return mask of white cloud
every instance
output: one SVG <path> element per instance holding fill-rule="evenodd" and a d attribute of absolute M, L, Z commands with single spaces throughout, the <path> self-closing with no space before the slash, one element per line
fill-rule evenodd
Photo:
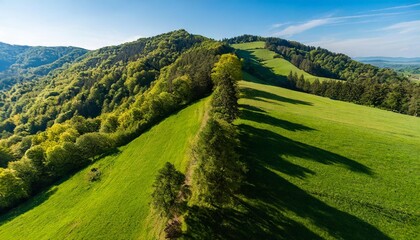
<path fill-rule="evenodd" d="M 415 7 L 420 6 L 420 3 L 414 3 L 416 4 L 404 5 L 396 6 L 392 7 L 379 9 L 373 10 L 372 10 L 369 12 L 383 11 L 393 10 L 400 9 L 412 8 Z"/>
<path fill-rule="evenodd" d="M 280 31 L 273 34 L 275 36 L 290 37 L 297 34 L 301 33 L 314 28 L 326 25 L 341 23 L 346 23 L 352 19 L 361 19 L 366 18 L 379 17 L 397 15 L 403 14 L 403 12 L 397 12 L 395 13 L 384 13 L 364 14 L 354 15 L 334 17 L 330 17 L 310 20 L 306 22 L 299 24 L 289 26 Z M 274 27 L 276 24 L 271 25 Z M 280 27 L 284 25 L 279 25 Z"/>
<path fill-rule="evenodd" d="M 395 24 L 394 24 L 384 28 L 383 30 L 390 30 L 397 31 L 401 34 L 416 32 L 420 31 L 420 20 L 418 20 L 414 21 L 402 22 Z"/>
<path fill-rule="evenodd" d="M 273 23 L 271 27 L 272 29 L 281 27 L 285 25 L 287 25 L 287 23 L 275 23 L 274 25 Z"/>
<path fill-rule="evenodd" d="M 401 56 L 408 57 L 420 57 L 420 45 L 417 43 L 420 42 L 420 36 L 403 35 L 396 38 L 394 34 L 385 35 L 376 37 L 357 38 L 347 39 L 323 39 L 319 41 L 306 43 L 313 46 L 320 46 L 334 52 L 344 53 L 350 56 L 355 57 L 378 56 L 401 57 Z"/>
<path fill-rule="evenodd" d="M 281 31 L 274 34 L 274 35 L 279 36 L 291 36 L 301 33 L 310 29 L 331 23 L 332 18 L 327 18 L 323 19 L 319 19 L 311 20 L 302 24 L 297 25 L 293 25 L 286 28 Z"/>

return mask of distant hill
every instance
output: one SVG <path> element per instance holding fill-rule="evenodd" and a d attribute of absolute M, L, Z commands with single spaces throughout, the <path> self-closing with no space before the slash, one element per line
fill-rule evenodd
<path fill-rule="evenodd" d="M 354 60 L 382 68 L 388 68 L 393 69 L 407 76 L 412 80 L 420 80 L 420 57 L 414 58 L 392 57 L 355 57 Z"/>
<path fill-rule="evenodd" d="M 382 62 L 393 63 L 398 64 L 396 63 L 402 64 L 406 63 L 407 64 L 416 64 L 420 65 L 420 57 L 413 58 L 395 57 L 385 57 L 375 56 L 373 57 L 357 57 L 353 58 L 354 60 L 365 63 L 376 62 Z"/>
<path fill-rule="evenodd" d="M 12 45 L 0 42 L 0 90 L 4 90 L 9 88 L 18 82 L 29 81 L 37 77 L 44 76 L 53 70 L 61 67 L 67 63 L 71 63 L 89 51 L 81 48 L 73 47 L 34 47 L 28 46 Z"/>

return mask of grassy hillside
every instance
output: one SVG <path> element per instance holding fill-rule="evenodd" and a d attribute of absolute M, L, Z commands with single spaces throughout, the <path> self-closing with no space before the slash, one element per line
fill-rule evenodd
<path fill-rule="evenodd" d="M 235 235 L 249 236 L 269 239 L 416 239 L 419 235 L 420 210 L 418 205 L 420 181 L 419 175 L 420 165 L 418 154 L 420 147 L 420 119 L 381 110 L 338 101 L 267 85 L 256 83 L 254 77 L 240 83 L 242 94 L 240 101 L 241 117 L 237 122 L 241 132 L 244 156 L 250 167 L 248 183 L 243 190 L 243 210 L 229 216 L 234 216 L 230 224 Z M 244 222 L 236 228 L 234 222 Z"/>
<path fill-rule="evenodd" d="M 264 48 L 265 43 L 261 41 L 253 42 L 237 44 L 232 45 L 235 49 L 243 50 L 238 52 L 241 58 L 249 59 L 249 58 L 258 60 L 260 62 L 265 66 L 271 69 L 276 74 L 286 77 L 289 75 L 290 71 L 298 73 L 299 76 L 303 74 L 306 80 L 313 81 L 317 78 L 321 81 L 330 80 L 333 79 L 327 78 L 314 76 L 298 68 L 288 61 L 282 58 L 274 58 L 277 54 L 274 52 Z"/>
<path fill-rule="evenodd" d="M 203 115 L 206 100 L 202 100 L 172 116 L 142 135 L 113 155 L 104 158 L 76 174 L 66 181 L 37 196 L 32 200 L 8 214 L 0 218 L 0 239 L 155 239 L 155 233 L 161 230 L 160 222 L 150 216 L 150 210 L 149 206 L 152 183 L 157 172 L 167 161 L 174 163 L 177 168 L 183 171 L 186 169 L 186 154 L 190 142 L 198 131 Z M 102 173 L 100 181 L 91 183 L 87 179 L 88 172 L 94 167 L 98 168 Z"/>

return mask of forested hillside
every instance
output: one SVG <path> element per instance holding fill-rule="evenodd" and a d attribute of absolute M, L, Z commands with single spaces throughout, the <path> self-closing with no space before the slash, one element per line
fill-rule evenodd
<path fill-rule="evenodd" d="M 210 73 L 220 54 L 231 51 L 227 46 L 200 36 L 189 34 L 183 29 L 154 37 L 141 39 L 118 46 L 104 48 L 87 53 L 83 59 L 65 69 L 59 69 L 36 81 L 17 84 L 9 91 L 3 93 L 1 111 L 1 141 L 2 167 L 8 166 L 0 177 L 0 184 L 7 184 L 11 187 L 4 190 L 1 208 L 6 208 L 54 181 L 86 165 L 97 155 L 105 154 L 115 147 L 129 142 L 158 121 L 193 101 L 209 94 L 212 89 Z"/>
<path fill-rule="evenodd" d="M 420 217 L 416 205 L 419 166 L 416 153 L 420 146 L 419 118 L 398 113 L 418 116 L 420 112 L 420 84 L 411 82 L 395 71 L 357 62 L 344 55 L 286 40 L 248 35 L 220 41 L 178 30 L 167 33 L 93 51 L 73 48 L 52 48 L 0 45 L 0 75 L 0 81 L 8 82 L 0 92 L 0 238 L 9 239 L 140 239 L 322 239 L 416 239 Z"/>
<path fill-rule="evenodd" d="M 53 70 L 62 67 L 66 64 L 70 64 L 87 52 L 87 50 L 74 47 L 36 47 L 13 45 L 6 44 L 0 42 L 0 90 L 7 90 L 15 84 L 21 82 L 30 81 L 38 77 L 44 76 Z"/>
<path fill-rule="evenodd" d="M 392 69 L 380 68 L 367 64 L 360 63 L 343 54 L 339 54 L 333 53 L 325 49 L 307 46 L 297 42 L 276 38 L 264 38 L 247 35 L 225 40 L 230 43 L 243 43 L 237 44 L 238 52 L 245 60 L 246 71 L 257 76 L 268 78 L 270 71 L 264 68 L 259 67 L 259 61 L 273 61 L 273 59 L 281 59 L 291 63 L 297 67 L 299 71 L 290 68 L 289 74 L 282 74 L 287 81 L 285 82 L 277 81 L 277 85 L 338 100 L 353 102 L 359 104 L 377 107 L 401 113 L 418 116 L 420 112 L 420 85 L 407 79 L 404 75 L 398 73 Z M 261 51 L 254 47 L 256 40 L 265 42 L 263 48 L 277 54 L 263 55 L 261 59 L 249 52 Z M 269 65 L 273 69 L 283 68 L 284 64 L 278 61 L 277 65 Z M 324 81 L 327 76 L 341 81 Z M 315 81 L 311 75 L 319 77 Z M 279 78 L 272 74 L 272 79 Z M 307 73 L 311 74 L 309 79 Z"/>

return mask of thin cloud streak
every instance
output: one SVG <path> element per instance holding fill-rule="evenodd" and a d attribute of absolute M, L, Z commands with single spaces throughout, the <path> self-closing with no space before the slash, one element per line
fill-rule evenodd
<path fill-rule="evenodd" d="M 321 19 L 311 20 L 305 23 L 298 25 L 294 25 L 290 26 L 279 32 L 274 35 L 283 36 L 292 36 L 297 34 L 319 26 L 325 25 L 331 22 L 332 20 L 331 18 L 327 18 L 325 19 Z"/>
<path fill-rule="evenodd" d="M 399 31 L 400 34 L 403 34 L 412 32 L 416 32 L 420 31 L 420 20 L 418 20 L 414 21 L 402 22 L 395 24 L 394 24 L 383 29 L 384 30 L 395 30 Z"/>
<path fill-rule="evenodd" d="M 386 8 L 379 9 L 368 11 L 371 12 L 385 11 L 392 10 L 403 9 L 416 7 L 419 6 L 420 6 L 420 3 L 414 3 L 416 4 L 404 5 L 397 6 Z"/>
<path fill-rule="evenodd" d="M 393 57 L 399 57 L 403 56 L 408 57 L 418 57 L 418 53 L 420 52 L 420 45 L 416 44 L 420 41 L 420 36 L 414 36 L 408 35 L 397 38 L 391 34 L 378 37 L 355 38 L 349 39 L 324 39 L 319 41 L 307 42 L 307 44 L 314 46 L 320 46 L 335 52 L 344 53 L 352 57 L 382 56 Z"/>
<path fill-rule="evenodd" d="M 345 22 L 345 20 L 353 19 L 357 19 L 371 17 L 379 17 L 397 15 L 403 14 L 405 12 L 398 12 L 396 13 L 387 13 L 365 14 L 355 15 L 336 17 L 332 17 L 317 19 L 310 20 L 306 22 L 301 24 L 293 25 L 289 26 L 282 30 L 278 32 L 273 34 L 275 36 L 279 36 L 290 37 L 297 34 L 301 33 L 314 28 L 330 24 L 334 24 L 342 22 Z"/>

